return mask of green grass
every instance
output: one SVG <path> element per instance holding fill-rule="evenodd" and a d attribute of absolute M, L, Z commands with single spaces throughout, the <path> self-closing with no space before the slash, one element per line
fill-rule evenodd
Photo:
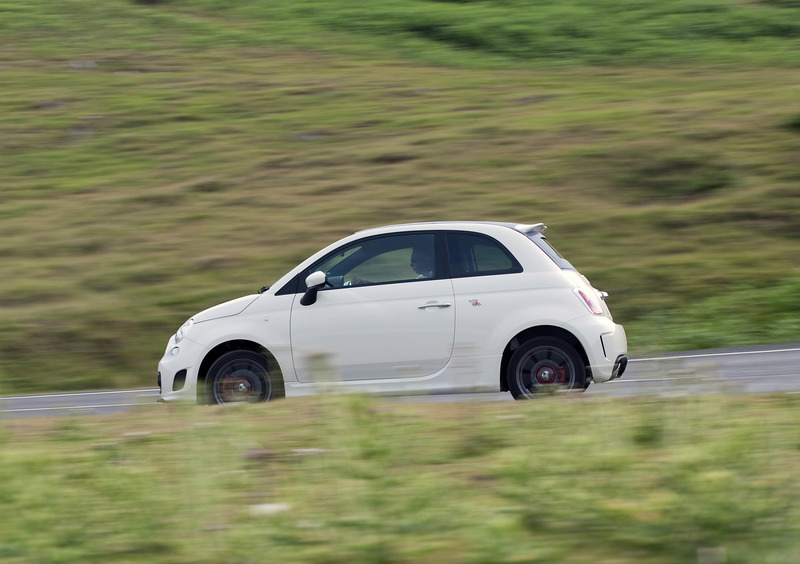
<path fill-rule="evenodd" d="M 704 300 L 698 304 L 691 304 L 672 310 L 653 314 L 635 325 L 638 342 L 648 342 L 649 350 L 683 350 L 745 345 L 756 343 L 779 343 L 789 339 L 796 339 L 800 332 L 800 274 L 762 286 L 743 286 Z"/>
<path fill-rule="evenodd" d="M 195 0 L 0 2 L 0 262 L 0 386 L 5 392 L 153 385 L 156 362 L 170 333 L 194 312 L 269 284 L 313 251 L 347 233 L 378 224 L 437 219 L 545 221 L 551 241 L 599 288 L 609 291 L 612 312 L 627 327 L 633 354 L 660 349 L 797 341 L 798 302 L 781 297 L 797 288 L 800 214 L 797 51 L 800 8 L 795 3 L 697 2 L 448 2 L 384 0 L 361 5 L 333 0 L 235 3 Z"/>
<path fill-rule="evenodd" d="M 7 563 L 166 562 L 425 562 L 581 562 L 649 563 L 696 562 L 710 553 L 728 563 L 773 563 L 797 561 L 800 498 L 797 425 L 800 395 L 750 397 L 717 395 L 667 399 L 599 400 L 561 398 L 511 404 L 403 404 L 360 397 L 330 396 L 229 409 L 155 405 L 125 415 L 11 420 L 0 421 L 0 519 L 0 559 Z"/>

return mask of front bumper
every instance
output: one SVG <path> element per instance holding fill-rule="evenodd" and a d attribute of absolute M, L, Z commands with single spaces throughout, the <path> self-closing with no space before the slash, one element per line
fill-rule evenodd
<path fill-rule="evenodd" d="M 197 365 L 198 359 L 202 358 L 203 347 L 187 338 L 182 339 L 179 344 L 175 344 L 173 336 L 169 342 L 164 355 L 158 364 L 158 371 L 159 401 L 196 400 L 197 394 Z"/>

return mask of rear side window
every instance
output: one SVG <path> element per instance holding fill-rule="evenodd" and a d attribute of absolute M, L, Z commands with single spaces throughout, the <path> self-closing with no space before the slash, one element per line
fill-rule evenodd
<path fill-rule="evenodd" d="M 522 268 L 510 252 L 498 242 L 490 237 L 478 234 L 461 232 L 448 233 L 447 238 L 451 274 L 452 278 L 475 276 L 516 273 L 522 272 Z"/>

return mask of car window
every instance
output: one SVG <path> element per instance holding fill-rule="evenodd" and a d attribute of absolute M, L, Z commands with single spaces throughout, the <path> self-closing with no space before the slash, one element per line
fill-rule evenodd
<path fill-rule="evenodd" d="M 448 246 L 450 262 L 451 277 L 458 277 L 513 273 L 522 271 L 521 267 L 514 257 L 497 241 L 487 236 L 470 233 L 448 233 Z"/>
<path fill-rule="evenodd" d="M 344 250 L 333 255 L 324 260 L 321 264 L 317 265 L 312 271 L 320 270 L 327 273 L 331 271 L 339 264 L 346 260 L 351 256 L 356 253 L 362 248 L 360 244 L 349 247 Z"/>
<path fill-rule="evenodd" d="M 403 234 L 379 237 L 358 242 L 337 251 L 310 268 L 309 272 L 320 270 L 327 274 L 329 285 L 336 287 L 391 283 L 427 279 L 436 277 L 435 266 L 435 236 L 431 234 Z"/>
<path fill-rule="evenodd" d="M 474 245 L 472 249 L 474 254 L 476 266 L 478 272 L 502 271 L 511 269 L 513 266 L 513 262 L 508 254 L 502 249 L 493 244 L 488 244 L 482 242 Z"/>

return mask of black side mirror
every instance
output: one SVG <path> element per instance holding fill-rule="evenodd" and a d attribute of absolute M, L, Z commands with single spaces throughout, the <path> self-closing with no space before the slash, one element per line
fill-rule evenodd
<path fill-rule="evenodd" d="M 305 293 L 300 300 L 300 304 L 304 306 L 312 305 L 316 302 L 318 290 L 325 286 L 327 280 L 324 272 L 320 271 L 316 271 L 308 276 L 305 281 L 307 288 Z"/>

